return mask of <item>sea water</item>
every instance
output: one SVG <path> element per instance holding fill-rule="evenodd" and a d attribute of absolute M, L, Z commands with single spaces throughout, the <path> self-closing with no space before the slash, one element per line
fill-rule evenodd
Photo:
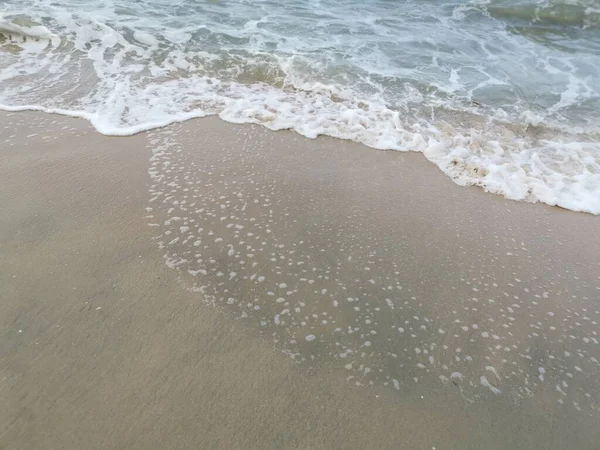
<path fill-rule="evenodd" d="M 0 0 L 0 106 L 8 110 L 32 109 L 84 117 L 102 134 L 126 135 L 197 117 L 216 114 L 230 123 L 258 123 L 274 130 L 291 129 L 309 138 L 325 135 L 361 142 L 373 148 L 421 152 L 459 185 L 477 185 L 512 199 L 541 202 L 600 215 L 600 0 L 481 0 L 469 1 L 313 0 L 301 1 L 279 0 L 102 0 L 94 2 L 79 0 Z"/>

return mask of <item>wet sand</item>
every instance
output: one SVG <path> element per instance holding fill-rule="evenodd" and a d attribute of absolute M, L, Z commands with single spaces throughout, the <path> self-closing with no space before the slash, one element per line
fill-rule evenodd
<path fill-rule="evenodd" d="M 81 120 L 34 113 L 0 113 L 0 448 L 20 449 L 157 448 L 236 448 L 595 449 L 599 440 L 600 218 L 541 205 L 511 202 L 476 188 L 459 188 L 420 155 L 378 151 L 332 139 L 307 140 L 289 132 L 274 133 L 258 127 L 232 125 L 210 117 L 126 138 L 102 137 Z"/>

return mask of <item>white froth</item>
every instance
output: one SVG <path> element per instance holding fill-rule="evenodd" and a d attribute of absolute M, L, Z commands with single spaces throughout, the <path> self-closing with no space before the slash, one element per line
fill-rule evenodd
<path fill-rule="evenodd" d="M 421 152 L 459 185 L 476 185 L 514 200 L 536 201 L 600 215 L 600 144 L 572 127 L 540 137 L 528 134 L 528 124 L 545 127 L 547 119 L 529 111 L 510 114 L 488 108 L 473 108 L 466 100 L 492 86 L 506 86 L 508 81 L 493 73 L 494 65 L 477 68 L 485 80 L 473 85 L 465 81 L 465 67 L 453 67 L 446 72 L 436 63 L 431 68 L 448 79 L 435 81 L 440 97 L 431 100 L 406 82 L 400 98 L 388 99 L 385 87 L 379 86 L 376 94 L 356 81 L 348 85 L 313 77 L 311 71 L 322 72 L 324 62 L 299 57 L 318 42 L 307 43 L 295 36 L 279 43 L 281 53 L 265 53 L 260 45 L 243 49 L 252 56 L 238 62 L 222 61 L 220 53 L 190 48 L 182 50 L 192 37 L 191 28 L 166 26 L 149 17 L 140 16 L 137 22 L 122 23 L 123 18 L 115 14 L 110 1 L 98 12 L 92 5 L 74 13 L 70 0 L 50 4 L 50 0 L 41 0 L 31 12 L 33 17 L 51 16 L 55 31 L 41 25 L 24 26 L 0 17 L 0 29 L 45 41 L 25 43 L 20 57 L 0 60 L 0 108 L 7 110 L 36 110 L 86 118 L 100 133 L 124 136 L 182 121 L 214 114 L 232 123 L 257 123 L 273 130 L 291 129 L 309 138 L 325 135 L 360 142 L 373 148 Z M 600 91 L 585 77 L 575 77 L 577 62 L 570 59 L 560 60 L 566 71 L 554 62 L 560 57 L 544 50 L 542 65 L 561 81 L 562 91 L 552 106 L 546 109 L 546 116 L 558 115 L 578 104 L 599 97 Z M 95 74 L 95 85 L 83 88 L 76 100 L 60 91 L 50 97 L 38 85 L 52 85 L 67 92 L 73 87 L 63 81 L 75 76 L 73 61 L 89 65 Z M 368 70 L 375 75 L 398 77 L 397 69 L 385 54 L 378 54 L 375 60 L 356 56 L 362 65 L 354 69 Z M 239 29 L 220 23 L 218 32 L 244 40 L 264 42 L 262 28 L 247 25 Z M 272 83 L 238 80 L 235 75 L 246 70 L 255 73 L 275 73 Z M 459 121 L 437 116 L 434 111 L 440 108 L 455 111 Z M 386 27 L 381 25 L 371 31 L 387 42 Z M 22 7 L 6 4 L 7 13 L 23 14 Z M 210 72 L 211 64 L 230 64 L 219 73 Z M 412 115 L 416 109 L 431 109 L 431 117 Z M 355 50 L 353 41 L 339 41 L 349 51 Z M 595 59 L 586 54 L 585 66 L 594 67 Z M 23 85 L 22 74 L 30 74 L 31 85 Z M 73 48 L 72 53 L 63 55 L 67 41 Z M 511 39 L 501 29 L 498 38 Z M 131 27 L 131 37 L 121 30 Z"/>

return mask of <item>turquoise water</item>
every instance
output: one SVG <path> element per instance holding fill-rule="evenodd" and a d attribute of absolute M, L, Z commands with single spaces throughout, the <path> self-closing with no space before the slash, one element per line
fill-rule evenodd
<path fill-rule="evenodd" d="M 0 103 L 7 109 L 40 109 L 87 117 L 101 133 L 122 135 L 212 113 L 234 123 L 259 123 L 273 129 L 292 129 L 308 137 L 326 135 L 359 141 L 375 148 L 419 151 L 459 184 L 475 184 L 517 200 L 540 201 L 582 211 L 600 214 L 600 4 L 599 0 L 547 1 L 500 0 L 450 2 L 441 0 L 419 1 L 267 1 L 219 0 L 207 1 L 41 0 L 30 2 L 0 0 Z"/>

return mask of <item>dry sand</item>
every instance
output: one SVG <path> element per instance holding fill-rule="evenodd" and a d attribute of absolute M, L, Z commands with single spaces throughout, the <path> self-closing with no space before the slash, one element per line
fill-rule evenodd
<path fill-rule="evenodd" d="M 210 117 L 127 138 L 101 137 L 81 120 L 33 113 L 0 114 L 0 449 L 377 448 L 436 449 L 598 449 L 600 278 L 600 218 L 539 205 L 510 202 L 475 188 L 458 188 L 420 155 L 375 151 L 356 144 L 329 139 L 307 140 L 289 132 L 273 133 L 259 127 L 231 125 Z"/>

